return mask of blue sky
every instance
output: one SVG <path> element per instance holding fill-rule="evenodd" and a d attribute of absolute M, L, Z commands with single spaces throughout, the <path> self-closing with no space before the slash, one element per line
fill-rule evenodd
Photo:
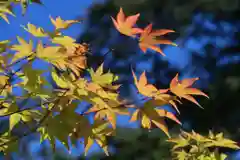
<path fill-rule="evenodd" d="M 87 16 L 87 8 L 94 3 L 99 2 L 99 0 L 71 0 L 70 4 L 69 0 L 50 0 L 42 0 L 44 6 L 40 6 L 35 4 L 30 5 L 27 11 L 25 17 L 21 16 L 21 9 L 19 5 L 14 7 L 14 12 L 16 15 L 16 17 L 9 16 L 10 25 L 4 21 L 0 19 L 0 40 L 8 39 L 12 41 L 16 41 L 16 36 L 20 36 L 27 40 L 32 37 L 25 31 L 19 25 L 25 25 L 29 22 L 37 26 L 40 26 L 47 30 L 54 29 L 50 21 L 49 16 L 51 15 L 52 17 L 61 16 L 61 18 L 66 20 L 71 19 L 75 19 L 79 16 Z M 180 37 L 182 38 L 175 41 L 178 44 L 183 44 L 178 47 L 166 47 L 163 52 L 167 55 L 165 59 L 169 61 L 173 65 L 182 68 L 188 64 L 190 56 L 189 51 L 193 50 L 205 54 L 202 50 L 202 46 L 212 39 L 205 38 L 198 40 L 191 38 L 184 42 L 185 37 Z M 65 34 L 70 36 L 74 38 L 78 37 L 84 27 L 84 23 L 82 24 L 76 24 L 69 28 L 65 33 Z M 122 117 L 118 119 L 119 125 L 129 126 L 128 118 Z M 229 39 L 223 39 L 219 38 L 214 40 L 218 46 L 224 46 Z M 216 26 L 209 21 L 205 21 L 207 22 L 203 24 L 210 29 L 216 29 Z M 83 148 L 82 147 L 77 150 L 73 150 L 72 153 L 73 155 L 77 155 L 82 152 Z M 232 27 L 227 24 L 224 24 L 224 29 L 229 33 Z M 201 21 L 203 17 L 199 16 L 195 16 L 195 21 Z M 32 147 L 34 150 L 38 148 L 38 141 Z M 149 64 L 141 64 L 142 69 L 143 67 L 149 68 Z M 99 148 L 95 146 L 90 151 L 90 152 Z M 190 32 L 192 26 L 190 26 L 186 32 Z M 37 63 L 37 67 L 41 67 L 41 63 Z M 134 123 L 131 127 L 137 127 Z M 186 74 L 182 76 L 192 76 L 187 74 Z"/>

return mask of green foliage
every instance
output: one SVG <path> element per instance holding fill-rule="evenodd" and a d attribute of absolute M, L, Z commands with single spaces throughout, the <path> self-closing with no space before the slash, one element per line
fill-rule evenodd
<path fill-rule="evenodd" d="M 227 139 L 223 137 L 223 133 L 219 133 L 215 135 L 210 130 L 208 136 L 203 136 L 199 134 L 192 131 L 192 133 L 189 133 L 182 131 L 178 138 L 173 138 L 168 140 L 169 142 L 174 143 L 174 145 L 172 149 L 173 154 L 175 157 L 175 159 L 182 160 L 189 160 L 193 159 L 202 160 L 224 160 L 227 156 L 226 154 L 220 153 L 219 154 L 218 147 L 222 147 L 234 149 L 239 149 L 239 146 L 234 141 Z M 214 149 L 213 151 L 211 151 L 211 148 L 215 148 Z"/>
<path fill-rule="evenodd" d="M 0 41 L 0 63 L 1 61 L 0 72 L 1 100 L 0 117 L 9 117 L 9 128 L 1 137 L 0 149 L 6 154 L 12 152 L 21 138 L 37 132 L 41 137 L 40 142 L 46 140 L 50 141 L 52 149 L 55 149 L 55 143 L 56 139 L 60 140 L 63 145 L 69 150 L 70 147 L 69 138 L 74 145 L 79 140 L 83 140 L 86 154 L 95 141 L 104 151 L 108 155 L 107 137 L 114 135 L 116 128 L 116 119 L 117 115 L 129 115 L 132 121 L 140 120 L 143 128 L 152 129 L 152 123 L 162 130 L 170 139 L 171 135 L 169 134 L 165 119 L 167 118 L 181 124 L 174 114 L 168 112 L 161 107 L 167 104 L 172 104 L 179 113 L 176 102 L 181 102 L 181 98 L 185 98 L 199 105 L 191 95 L 201 95 L 208 96 L 196 88 L 189 88 L 199 78 L 186 79 L 179 81 L 177 76 L 173 78 L 168 89 L 159 89 L 148 82 L 144 71 L 138 79 L 133 71 L 134 82 L 139 92 L 150 99 L 142 107 L 134 104 L 129 105 L 122 99 L 120 99 L 118 89 L 121 85 L 113 85 L 119 78 L 110 72 L 104 72 L 104 62 L 100 67 L 95 70 L 87 66 L 87 62 L 88 45 L 77 43 L 76 40 L 62 33 L 63 30 L 78 22 L 74 20 L 63 20 L 58 16 L 55 21 L 51 16 L 50 18 L 51 22 L 55 28 L 53 31 L 47 31 L 30 23 L 26 27 L 22 26 L 24 30 L 33 35 L 38 41 L 36 47 L 34 45 L 34 40 L 27 41 L 17 36 L 18 44 L 13 44 L 8 41 Z M 144 53 L 148 48 L 163 54 L 159 48 L 154 45 L 159 44 L 175 44 L 168 40 L 157 40 L 155 36 L 160 36 L 173 31 L 169 30 L 152 30 L 152 24 L 148 25 L 145 29 L 136 28 L 132 28 L 135 24 L 139 15 L 125 17 L 121 8 L 117 16 L 117 25 L 114 18 L 113 22 L 117 30 L 121 33 L 135 38 L 137 34 L 141 34 L 139 41 L 139 46 Z M 0 16 L 7 21 L 6 14 L 13 14 L 9 8 L 12 2 L 20 3 L 23 8 L 23 14 L 28 6 L 32 2 L 42 4 L 38 1 L 18 0 L 20 1 L 9 1 L 2 3 L 0 10 Z M 239 149 L 232 141 L 223 139 L 222 135 L 217 135 L 218 140 L 205 141 L 204 147 L 218 146 L 222 145 L 229 148 Z M 36 60 L 41 60 L 52 65 L 46 70 L 38 70 L 32 68 L 32 63 Z M 83 101 L 89 103 L 91 107 L 86 111 L 78 114 L 75 110 Z M 12 87 L 21 87 L 24 91 L 22 96 L 14 96 L 12 92 Z M 44 78 L 43 74 L 50 71 L 57 88 Z M 194 145 L 190 153 L 183 151 L 178 152 L 178 158 L 194 153 L 199 146 Z M 28 130 L 21 135 L 15 136 L 16 131 L 23 126 L 27 126 Z M 25 107 L 30 98 L 35 100 L 39 103 L 30 107 Z M 201 152 L 200 158 L 215 157 L 217 153 L 211 154 Z M 13 71 L 12 67 L 20 62 L 24 62 L 19 69 Z M 88 113 L 94 113 L 94 121 L 92 124 L 88 118 Z M 91 80 L 86 80 L 83 74 L 83 70 L 90 74 Z M 45 37 L 49 40 L 47 44 L 42 44 L 41 38 Z M 183 147 L 189 143 L 182 140 L 179 147 Z M 12 83 L 16 77 L 22 81 L 16 83 Z M 132 114 L 129 109 L 130 107 L 135 110 Z M 125 26 L 121 26 L 121 22 L 126 22 Z M 199 138 L 200 135 L 196 137 L 194 132 L 195 138 Z M 221 154 L 217 156 L 225 157 Z M 57 72 L 59 69 L 61 73 Z M 179 148 L 175 146 L 174 149 Z"/>

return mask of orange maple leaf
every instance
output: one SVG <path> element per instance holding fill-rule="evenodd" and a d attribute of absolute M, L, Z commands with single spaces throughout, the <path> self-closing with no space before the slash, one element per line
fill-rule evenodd
<path fill-rule="evenodd" d="M 148 84 L 145 70 L 140 76 L 138 81 L 137 78 L 134 72 L 132 71 L 133 76 L 134 80 L 134 82 L 139 92 L 140 93 L 145 96 L 150 97 L 154 96 L 158 91 L 158 89 L 154 86 L 152 84 Z"/>
<path fill-rule="evenodd" d="M 160 48 L 155 45 L 162 44 L 167 44 L 177 46 L 176 44 L 169 40 L 157 39 L 158 36 L 160 36 L 164 35 L 168 33 L 174 32 L 176 31 L 166 29 L 154 30 L 152 32 L 152 24 L 149 24 L 143 31 L 141 34 L 139 41 L 139 46 L 141 50 L 145 53 L 146 53 L 147 48 L 149 48 L 155 51 L 161 53 L 164 57 L 165 55 Z"/>
<path fill-rule="evenodd" d="M 139 93 L 143 95 L 149 97 L 153 97 L 151 98 L 162 100 L 162 105 L 169 103 L 174 106 L 175 109 L 179 112 L 175 103 L 173 100 L 176 100 L 175 97 L 173 97 L 168 94 L 165 94 L 170 90 L 168 89 L 159 89 L 159 90 L 153 85 L 148 83 L 145 70 L 140 76 L 138 81 L 137 78 L 137 77 L 133 71 L 132 69 L 133 79 L 134 77 L 134 82 L 137 88 Z"/>
<path fill-rule="evenodd" d="M 123 34 L 128 36 L 135 37 L 135 34 L 141 33 L 143 30 L 139 28 L 133 28 L 133 27 L 136 23 L 136 22 L 138 19 L 140 15 L 138 12 L 138 14 L 126 17 L 121 7 L 120 10 L 118 14 L 117 15 L 116 21 L 113 17 L 111 17 L 115 27 L 119 32 Z"/>
<path fill-rule="evenodd" d="M 184 98 L 196 104 L 200 107 L 202 108 L 201 105 L 190 95 L 201 95 L 206 97 L 209 98 L 207 95 L 198 89 L 194 88 L 189 88 L 195 81 L 199 79 L 200 78 L 190 78 L 179 81 L 178 78 L 178 73 L 172 80 L 170 84 L 170 91 L 176 95 L 181 98 Z"/>

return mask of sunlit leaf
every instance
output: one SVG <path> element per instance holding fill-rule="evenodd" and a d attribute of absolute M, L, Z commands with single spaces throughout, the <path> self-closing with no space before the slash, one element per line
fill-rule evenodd
<path fill-rule="evenodd" d="M 134 28 L 134 26 L 140 15 L 139 13 L 135 15 L 126 17 L 122 9 L 123 8 L 120 8 L 119 13 L 118 12 L 116 20 L 112 17 L 111 17 L 115 27 L 119 32 L 123 34 L 128 36 L 135 37 L 135 35 L 142 32 L 142 29 L 138 28 Z"/>
<path fill-rule="evenodd" d="M 33 36 L 38 37 L 47 37 L 48 35 L 48 34 L 44 32 L 43 28 L 39 27 L 38 28 L 34 25 L 30 23 L 28 23 L 27 26 L 27 28 L 23 26 L 22 26 L 25 30 L 33 35 Z"/>
<path fill-rule="evenodd" d="M 16 51 L 16 52 L 12 60 L 14 63 L 17 59 L 18 60 L 27 56 L 31 55 L 33 51 L 33 43 L 31 39 L 28 44 L 24 39 L 20 38 L 22 37 L 17 37 L 19 44 L 17 45 L 13 45 L 11 49 L 15 51 Z"/>
<path fill-rule="evenodd" d="M 70 47 L 77 47 L 78 46 L 75 42 L 76 40 L 68 36 L 56 36 L 58 37 L 54 37 L 52 40 L 52 43 L 61 45 L 67 48 Z"/>
<path fill-rule="evenodd" d="M 93 82 L 98 84 L 102 86 L 105 86 L 111 84 L 119 78 L 111 73 L 103 73 L 103 62 L 96 71 L 95 73 L 92 68 L 90 71 L 89 69 L 91 77 Z"/>
<path fill-rule="evenodd" d="M 148 48 L 160 53 L 165 56 L 165 55 L 159 47 L 155 45 L 162 44 L 167 44 L 176 46 L 176 44 L 169 40 L 158 39 L 157 37 L 160 36 L 167 34 L 167 33 L 174 32 L 173 30 L 168 30 L 164 29 L 160 30 L 156 30 L 152 31 L 152 24 L 149 24 L 144 30 L 141 34 L 141 36 L 139 40 L 139 46 L 144 53 L 145 53 Z"/>
<path fill-rule="evenodd" d="M 0 7 L 0 17 L 4 19 L 8 24 L 10 23 L 7 17 L 7 14 L 11 15 L 15 17 L 14 13 L 8 8 L 6 7 Z"/>
<path fill-rule="evenodd" d="M 194 78 L 186 79 L 179 81 L 178 78 L 178 73 L 172 80 L 170 84 L 170 88 L 171 92 L 178 96 L 178 97 L 187 99 L 188 100 L 196 104 L 201 107 L 200 104 L 190 95 L 201 95 L 206 97 L 209 98 L 207 95 L 198 89 L 194 88 L 190 88 L 190 87 L 195 81 L 199 79 L 200 78 Z"/>
<path fill-rule="evenodd" d="M 69 86 L 69 82 L 65 80 L 61 77 L 58 76 L 56 72 L 51 72 L 52 77 L 53 79 L 59 87 L 63 88 L 67 88 Z"/>
<path fill-rule="evenodd" d="M 62 29 L 66 29 L 73 24 L 78 23 L 80 22 L 76 20 L 67 20 L 65 21 L 61 19 L 62 18 L 58 16 L 55 21 L 51 16 L 50 19 L 52 23 L 55 27 L 56 30 Z"/>
<path fill-rule="evenodd" d="M 19 123 L 19 122 L 21 119 L 21 115 L 17 113 L 14 114 L 13 113 L 10 117 L 10 119 L 9 126 L 10 124 L 9 129 L 12 130 L 14 126 L 18 123 Z"/>

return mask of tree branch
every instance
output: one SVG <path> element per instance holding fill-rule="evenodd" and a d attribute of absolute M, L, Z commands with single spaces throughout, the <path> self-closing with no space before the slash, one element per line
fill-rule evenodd
<path fill-rule="evenodd" d="M 20 62 L 29 58 L 33 56 L 33 54 L 30 54 L 30 55 L 18 60 L 13 63 L 9 64 L 11 65 L 6 66 L 6 68 L 9 68 L 16 64 L 20 63 Z"/>

